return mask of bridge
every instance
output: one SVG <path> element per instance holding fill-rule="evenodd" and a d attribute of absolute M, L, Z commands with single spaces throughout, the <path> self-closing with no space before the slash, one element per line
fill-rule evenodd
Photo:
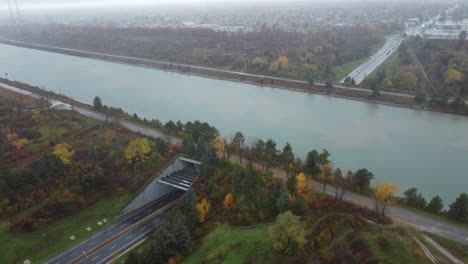
<path fill-rule="evenodd" d="M 134 246 L 150 235 L 153 230 L 160 226 L 179 200 L 197 179 L 200 173 L 200 162 L 182 157 L 176 157 L 164 168 L 160 174 L 145 185 L 115 217 L 113 223 L 104 229 L 95 234 L 91 237 L 54 257 L 46 261 L 47 264 L 62 264 L 69 263 L 92 264 L 108 263 Z"/>

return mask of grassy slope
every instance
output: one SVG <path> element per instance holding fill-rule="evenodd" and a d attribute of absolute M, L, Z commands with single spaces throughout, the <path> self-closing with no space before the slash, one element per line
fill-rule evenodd
<path fill-rule="evenodd" d="M 358 60 L 348 62 L 340 66 L 334 67 L 334 71 L 336 76 L 336 81 L 340 81 L 344 78 L 356 68 L 361 64 L 368 60 L 369 58 L 383 46 L 385 42 L 385 40 L 382 41 L 377 43 L 371 48 L 371 53 L 367 56 Z"/>
<path fill-rule="evenodd" d="M 239 228 L 240 227 L 231 227 L 225 224 L 220 224 L 219 226 L 205 237 L 199 249 L 182 262 L 186 263 L 245 263 L 250 254 L 267 250 L 271 254 L 271 243 L 269 237 L 268 231 L 267 231 L 269 224 L 265 224 Z"/>
<path fill-rule="evenodd" d="M 430 233 L 426 233 L 427 237 L 428 236 L 436 242 L 443 247 L 453 255 L 461 260 L 465 263 L 468 263 L 468 246 L 464 245 L 442 237 Z"/>
<path fill-rule="evenodd" d="M 0 223 L 0 263 L 21 263 L 25 260 L 28 259 L 35 263 L 43 261 L 52 256 L 89 236 L 104 225 L 100 227 L 97 222 L 105 218 L 111 220 L 113 216 L 127 201 L 128 195 L 118 197 L 110 198 L 100 201 L 93 206 L 83 210 L 76 214 L 65 217 L 55 223 L 45 226 L 34 232 L 30 233 L 18 234 L 9 232 L 7 222 L 3 220 Z M 72 234 L 76 237 L 75 241 L 68 239 Z M 91 232 L 85 231 L 88 226 L 94 229 Z"/>
<path fill-rule="evenodd" d="M 423 263 L 431 263 L 425 256 L 423 252 L 417 244 L 408 234 L 407 230 L 398 228 L 389 229 L 372 226 L 363 231 L 360 232 L 359 236 L 366 244 L 374 256 L 378 259 L 378 263 L 405 263 L 409 264 L 412 263 L 416 264 Z M 388 246 L 380 246 L 381 240 L 384 239 L 388 242 Z"/>

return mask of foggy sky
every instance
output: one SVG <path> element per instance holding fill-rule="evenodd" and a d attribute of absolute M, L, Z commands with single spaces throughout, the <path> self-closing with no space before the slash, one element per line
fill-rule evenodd
<path fill-rule="evenodd" d="M 251 3 L 253 2 L 258 3 L 279 2 L 283 3 L 304 2 L 324 3 L 337 2 L 357 2 L 361 3 L 370 2 L 381 2 L 386 0 L 17 0 L 21 9 L 31 9 L 72 8 L 81 8 L 110 7 L 132 6 L 141 5 L 177 5 L 194 4 L 198 5 L 221 4 L 224 2 L 229 3 Z M 8 0 L 0 0 L 0 9 L 7 9 Z M 14 7 L 15 0 L 9 0 Z"/>

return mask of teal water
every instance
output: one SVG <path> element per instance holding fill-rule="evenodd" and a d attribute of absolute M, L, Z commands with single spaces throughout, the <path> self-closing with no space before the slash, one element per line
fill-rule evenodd
<path fill-rule="evenodd" d="M 345 169 L 367 168 L 373 172 L 379 181 L 390 181 L 399 183 L 402 190 L 411 187 L 417 187 L 427 199 L 435 195 L 443 196 L 445 206 L 452 202 L 459 193 L 468 191 L 468 118 L 452 115 L 412 110 L 330 97 L 262 87 L 246 84 L 199 77 L 52 53 L 4 45 L 0 45 L 0 74 L 8 73 L 10 78 L 42 87 L 70 96 L 77 100 L 89 102 L 96 96 L 100 96 L 105 104 L 121 107 L 130 113 L 137 113 L 140 117 L 157 118 L 163 121 L 172 120 L 192 121 L 197 120 L 206 121 L 218 128 L 223 135 L 234 134 L 239 129 L 251 138 L 274 138 L 281 148 L 287 142 L 291 143 L 297 155 L 304 157 L 309 150 L 327 148 L 332 154 L 332 159 L 336 166 Z"/>

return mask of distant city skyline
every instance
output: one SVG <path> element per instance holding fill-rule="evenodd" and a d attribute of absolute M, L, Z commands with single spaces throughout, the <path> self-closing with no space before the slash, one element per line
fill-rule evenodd
<path fill-rule="evenodd" d="M 18 3 L 21 9 L 52 9 L 75 8 L 117 7 L 126 6 L 151 5 L 179 5 L 190 4 L 205 5 L 212 4 L 233 3 L 237 3 L 241 4 L 246 3 L 290 3 L 307 2 L 322 3 L 327 4 L 331 2 L 339 3 L 340 2 L 356 2 L 360 3 L 371 2 L 382 2 L 386 0 L 307 0 L 309 1 L 301 0 L 290 0 L 288 1 L 280 0 L 222 0 L 149 0 L 82 0 L 74 1 L 66 0 L 18 0 Z M 0 0 L 0 10 L 4 10 L 8 9 L 8 0 Z M 15 0 L 9 0 L 14 5 Z M 451 2 L 449 1 L 441 0 L 440 2 Z M 406 2 L 408 1 L 400 0 Z"/>

